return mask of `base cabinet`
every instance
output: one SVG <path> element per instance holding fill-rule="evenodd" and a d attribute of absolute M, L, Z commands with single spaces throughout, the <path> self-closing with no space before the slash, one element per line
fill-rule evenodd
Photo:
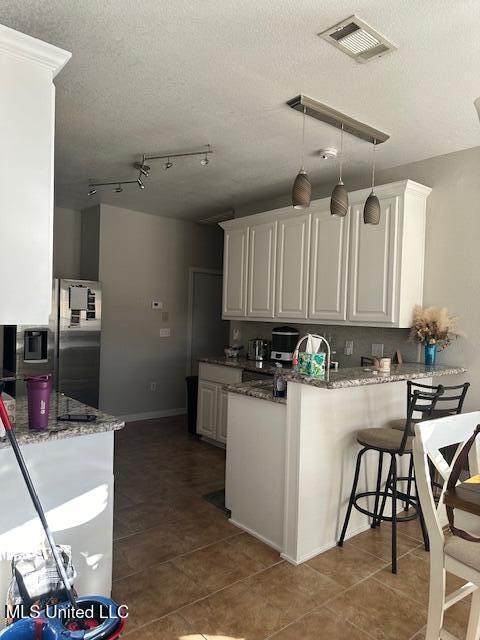
<path fill-rule="evenodd" d="M 227 436 L 228 393 L 223 389 L 223 385 L 239 383 L 242 381 L 242 370 L 230 367 L 205 363 L 200 363 L 199 370 L 199 379 L 197 405 L 197 433 L 221 444 L 226 444 Z"/>

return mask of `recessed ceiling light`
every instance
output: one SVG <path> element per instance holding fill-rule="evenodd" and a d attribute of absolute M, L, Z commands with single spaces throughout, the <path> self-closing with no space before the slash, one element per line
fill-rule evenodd
<path fill-rule="evenodd" d="M 383 55 L 388 52 L 395 50 L 397 47 L 390 41 L 357 16 L 353 15 L 328 29 L 318 34 L 322 38 L 359 62 L 364 63 L 372 59 Z"/>

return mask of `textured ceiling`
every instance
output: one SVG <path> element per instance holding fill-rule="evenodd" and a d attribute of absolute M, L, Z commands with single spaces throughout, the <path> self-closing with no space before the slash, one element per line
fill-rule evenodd
<path fill-rule="evenodd" d="M 57 78 L 56 196 L 58 205 L 78 207 L 103 202 L 164 215 L 198 219 L 288 193 L 300 161 L 301 115 L 285 106 L 285 101 L 301 92 L 389 133 L 392 139 L 378 148 L 378 167 L 385 168 L 480 145 L 480 129 L 473 101 L 480 93 L 479 0 L 349 0 L 145 0 L 136 3 L 129 0 L 1 0 L 0 22 L 71 51 L 74 57 Z M 361 66 L 315 35 L 321 31 L 355 12 L 400 47 L 396 52 Z M 203 169 L 197 159 L 181 159 L 166 173 L 157 162 L 143 192 L 132 186 L 119 195 L 105 189 L 92 199 L 85 196 L 89 179 L 135 178 L 129 164 L 144 152 L 174 152 L 200 147 L 209 141 L 216 151 L 209 166 Z M 316 186 L 334 180 L 335 167 L 314 156 L 316 148 L 338 145 L 338 131 L 311 119 L 307 123 L 308 153 L 306 167 Z M 371 147 L 346 135 L 345 142 L 345 175 L 364 176 L 368 185 Z"/>

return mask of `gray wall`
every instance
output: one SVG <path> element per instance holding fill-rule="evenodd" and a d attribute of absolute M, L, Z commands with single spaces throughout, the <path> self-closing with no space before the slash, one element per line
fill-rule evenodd
<path fill-rule="evenodd" d="M 179 220 L 101 205 L 100 222 L 100 239 L 99 278 L 102 283 L 103 299 L 100 399 L 101 408 L 116 415 L 125 415 L 179 411 L 185 407 L 185 383 L 187 335 L 188 285 L 189 267 L 222 268 L 223 237 L 220 229 Z M 161 312 L 150 309 L 152 300 L 162 301 L 169 316 L 168 322 L 162 322 Z M 171 338 L 159 338 L 160 327 L 170 327 Z M 157 382 L 157 391 L 150 391 L 150 382 Z"/>
<path fill-rule="evenodd" d="M 54 212 L 53 260 L 53 276 L 56 278 L 78 278 L 80 274 L 80 245 L 81 223 L 81 212 L 77 210 L 55 207 Z"/>

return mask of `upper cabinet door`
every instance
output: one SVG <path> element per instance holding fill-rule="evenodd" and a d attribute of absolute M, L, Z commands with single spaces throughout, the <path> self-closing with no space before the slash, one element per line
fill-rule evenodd
<path fill-rule="evenodd" d="M 263 317 L 274 318 L 275 263 L 277 222 L 273 221 L 251 226 L 249 234 L 249 262 L 247 315 L 255 317 Z"/>
<path fill-rule="evenodd" d="M 311 219 L 310 279 L 309 296 L 309 318 L 317 320 L 346 320 L 347 277 L 348 245 L 349 240 L 348 235 L 350 214 L 344 217 L 332 216 L 329 209 L 312 212 Z"/>
<path fill-rule="evenodd" d="M 307 318 L 308 310 L 308 278 L 310 219 L 309 214 L 296 214 L 278 221 L 277 236 L 277 263 L 275 303 L 276 311 L 275 316 L 281 318 Z"/>
<path fill-rule="evenodd" d="M 248 248 L 248 227 L 236 228 L 225 230 L 224 245 L 223 299 L 223 316 L 236 317 L 246 316 L 247 310 L 247 270 Z"/>
<path fill-rule="evenodd" d="M 396 316 L 398 279 L 398 243 L 399 223 L 398 196 L 380 200 L 381 208 L 381 218 L 378 226 L 365 225 L 363 221 L 363 203 L 351 206 L 351 237 L 350 248 L 348 320 L 353 322 L 395 324 L 397 320 Z"/>

